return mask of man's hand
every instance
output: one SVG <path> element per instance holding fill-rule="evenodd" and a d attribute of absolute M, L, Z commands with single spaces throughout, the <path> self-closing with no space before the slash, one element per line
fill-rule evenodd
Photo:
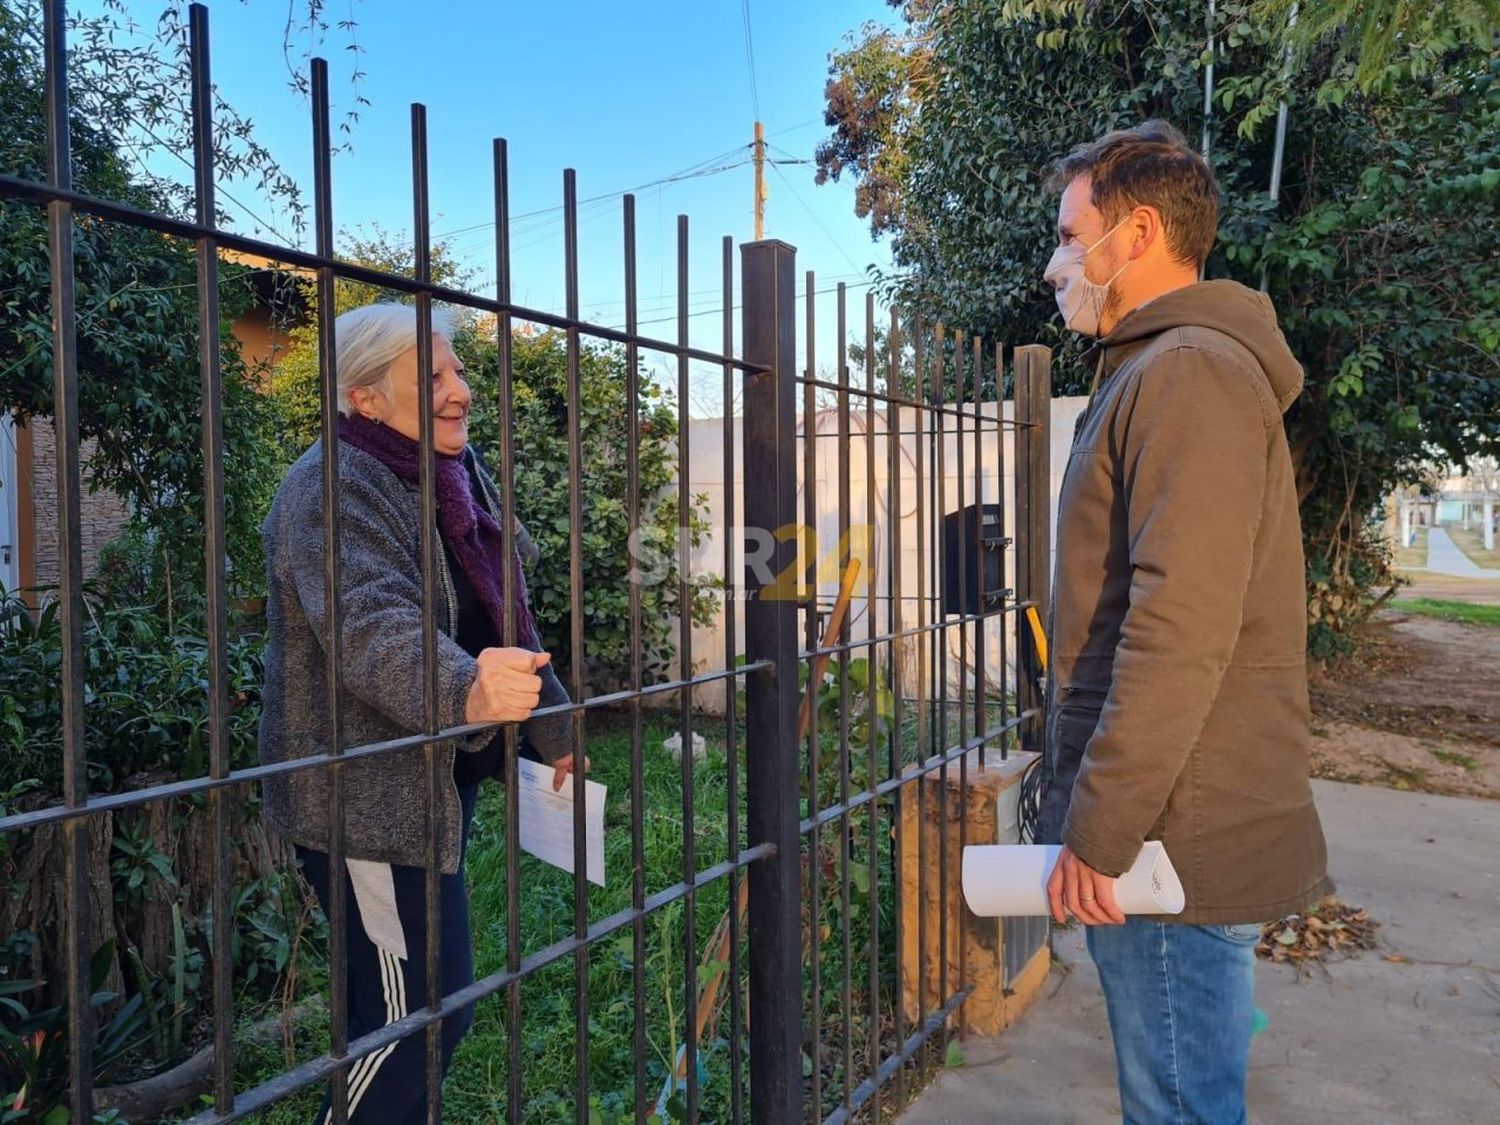
<path fill-rule="evenodd" d="M 1125 923 L 1125 916 L 1116 903 L 1115 892 L 1116 879 L 1101 875 L 1082 861 L 1065 844 L 1062 848 L 1048 883 L 1048 897 L 1053 919 L 1061 925 L 1065 920 L 1069 912 L 1087 925 L 1116 925 Z"/>
<path fill-rule="evenodd" d="M 533 652 L 523 647 L 484 649 L 477 658 L 478 670 L 466 700 L 465 721 L 469 723 L 490 722 L 523 722 L 538 705 L 541 681 L 536 672 L 551 662 L 550 654 Z"/>
<path fill-rule="evenodd" d="M 572 774 L 574 759 L 572 754 L 568 754 L 554 762 L 554 775 L 553 786 L 554 792 L 559 792 L 566 780 Z M 591 761 L 585 756 L 583 760 L 584 773 L 588 773 L 591 767 Z"/>

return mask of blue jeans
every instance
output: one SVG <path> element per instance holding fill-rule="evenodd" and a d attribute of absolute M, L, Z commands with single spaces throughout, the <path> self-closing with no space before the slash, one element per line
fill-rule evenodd
<path fill-rule="evenodd" d="M 1247 1121 L 1245 1091 L 1254 1012 L 1253 995 L 1254 952 L 1261 926 L 1194 926 L 1131 917 L 1123 926 L 1087 927 L 1087 943 L 1102 983 L 1116 1055 L 1120 1099 L 1126 1125 L 1242 1125 Z"/>

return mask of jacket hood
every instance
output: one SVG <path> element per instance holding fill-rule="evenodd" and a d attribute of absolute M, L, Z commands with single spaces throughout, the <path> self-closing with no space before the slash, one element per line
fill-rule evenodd
<path fill-rule="evenodd" d="M 1216 330 L 1238 341 L 1253 354 L 1267 376 L 1280 408 L 1284 413 L 1301 392 L 1304 381 L 1304 370 L 1291 352 L 1277 322 L 1274 307 L 1267 295 L 1230 280 L 1211 280 L 1170 291 L 1132 312 L 1097 344 L 1104 349 L 1135 342 L 1177 327 L 1194 326 Z"/>

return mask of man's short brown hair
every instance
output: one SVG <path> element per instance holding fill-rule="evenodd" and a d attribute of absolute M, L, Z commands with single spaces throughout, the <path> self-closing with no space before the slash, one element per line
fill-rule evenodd
<path fill-rule="evenodd" d="M 1049 171 L 1048 187 L 1059 192 L 1079 176 L 1091 177 L 1091 202 L 1103 214 L 1107 227 L 1119 222 L 1130 209 L 1143 205 L 1155 207 L 1161 216 L 1167 248 L 1174 259 L 1202 268 L 1216 238 L 1220 192 L 1212 168 L 1202 156 L 1189 147 L 1181 132 L 1163 120 L 1152 120 L 1130 129 L 1113 131 L 1092 142 L 1080 146 L 1054 162 Z"/>

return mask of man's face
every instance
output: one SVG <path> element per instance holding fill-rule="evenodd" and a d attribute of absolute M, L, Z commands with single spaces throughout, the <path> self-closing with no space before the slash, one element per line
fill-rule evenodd
<path fill-rule="evenodd" d="M 1128 249 L 1114 244 L 1123 241 L 1117 237 L 1125 231 L 1124 226 L 1113 234 L 1109 234 L 1110 224 L 1104 217 L 1104 212 L 1094 205 L 1094 179 L 1081 175 L 1063 191 L 1058 207 L 1058 246 L 1078 245 L 1090 252 L 1083 262 L 1083 270 L 1088 281 L 1105 283 L 1125 264 Z"/>
<path fill-rule="evenodd" d="M 1061 197 L 1057 225 L 1059 246 L 1076 245 L 1086 251 L 1084 258 L 1084 272 L 1087 279 L 1100 284 L 1108 283 L 1128 261 L 1127 225 L 1107 235 L 1112 224 L 1108 224 L 1104 215 L 1093 203 L 1091 177 L 1081 175 L 1070 182 Z M 1118 310 L 1120 297 L 1117 289 L 1112 286 L 1105 305 L 1106 319 Z"/>

